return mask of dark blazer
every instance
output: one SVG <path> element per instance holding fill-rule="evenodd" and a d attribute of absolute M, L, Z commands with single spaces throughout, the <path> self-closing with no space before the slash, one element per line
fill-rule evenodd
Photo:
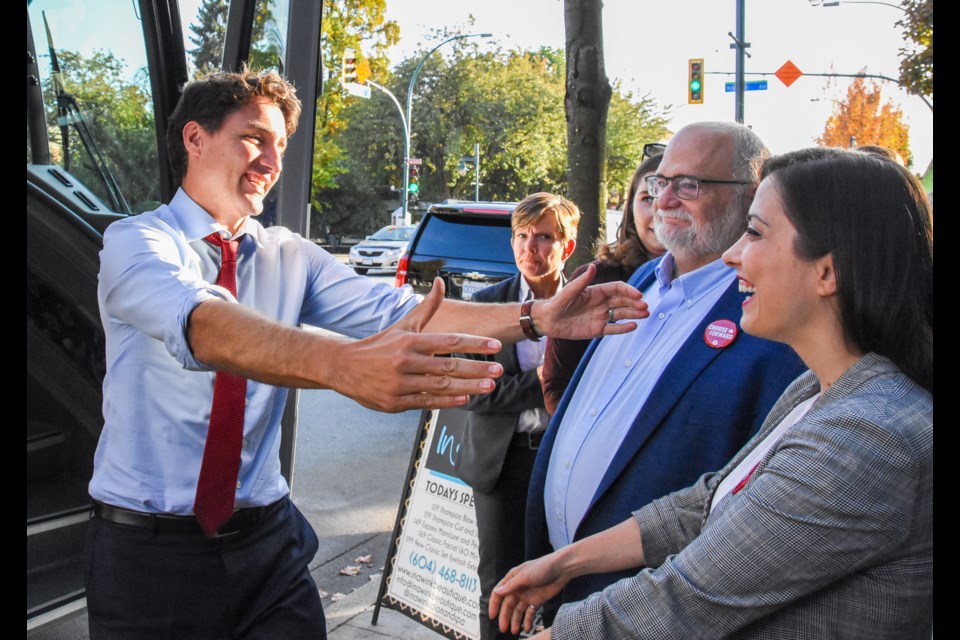
<path fill-rule="evenodd" d="M 500 352 L 491 356 L 468 356 L 473 358 L 497 361 L 505 371 L 490 394 L 475 396 L 462 408 L 469 411 L 464 438 L 460 448 L 456 466 L 459 476 L 476 491 L 489 492 L 497 482 L 514 433 L 519 413 L 526 409 L 543 406 L 542 388 L 535 369 L 521 373 L 515 345 L 506 345 Z M 473 295 L 472 299 L 479 302 L 513 302 L 519 299 L 521 274 L 486 288 Z"/>
<path fill-rule="evenodd" d="M 720 469 L 759 428 L 773 404 L 788 385 L 806 368 L 794 352 L 784 345 L 750 336 L 741 330 L 733 342 L 721 350 L 706 345 L 703 332 L 710 323 L 723 318 L 739 324 L 743 298 L 735 279 L 667 366 L 613 458 L 574 536 L 578 540 L 625 521 L 631 513 L 657 498 L 690 485 L 705 472 Z M 529 487 L 526 530 L 528 558 L 538 557 L 552 551 L 545 519 L 544 488 L 549 459 L 568 404 L 600 340 L 596 340 L 589 346 L 543 438 Z M 636 571 L 583 576 L 570 582 L 563 594 L 564 603 L 579 600 Z M 652 284 L 659 259 L 641 266 L 629 282 L 642 290 Z"/>

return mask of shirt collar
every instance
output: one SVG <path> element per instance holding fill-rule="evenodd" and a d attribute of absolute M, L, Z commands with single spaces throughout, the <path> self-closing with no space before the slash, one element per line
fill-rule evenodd
<path fill-rule="evenodd" d="M 531 288 L 522 273 L 519 277 L 520 282 L 519 299 L 520 302 L 526 301 L 528 298 L 533 299 L 531 295 Z M 556 292 L 554 295 L 558 294 L 562 289 L 565 283 L 565 277 L 561 272 L 560 281 Z"/>
<path fill-rule="evenodd" d="M 239 238 L 245 234 L 249 235 L 260 245 L 260 231 L 262 227 L 257 221 L 249 217 L 245 221 L 240 231 L 232 238 L 225 226 L 219 223 L 204 209 L 191 198 L 183 189 L 179 188 L 168 206 L 176 220 L 187 241 L 192 242 L 202 239 L 214 232 L 219 233 L 229 239 Z"/>
<path fill-rule="evenodd" d="M 662 293 L 674 286 L 680 287 L 684 297 L 695 301 L 729 279 L 735 272 L 734 268 L 729 267 L 719 258 L 695 270 L 674 278 L 675 260 L 672 254 L 668 251 L 657 265 L 655 274 Z"/>

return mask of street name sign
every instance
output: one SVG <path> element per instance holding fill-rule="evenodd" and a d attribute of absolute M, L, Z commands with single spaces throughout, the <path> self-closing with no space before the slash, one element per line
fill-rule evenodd
<path fill-rule="evenodd" d="M 759 81 L 750 81 L 745 83 L 745 91 L 768 90 L 768 82 L 764 79 Z M 727 82 L 725 85 L 725 92 L 735 92 L 735 82 Z"/>

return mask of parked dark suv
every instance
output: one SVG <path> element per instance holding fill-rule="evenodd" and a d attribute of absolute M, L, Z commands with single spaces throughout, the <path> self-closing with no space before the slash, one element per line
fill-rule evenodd
<path fill-rule="evenodd" d="M 517 203 L 499 202 L 456 202 L 432 205 L 420 223 L 417 231 L 398 267 L 396 283 L 398 287 L 408 282 L 418 293 L 426 293 L 432 288 L 434 277 L 441 276 L 445 285 L 446 297 L 467 300 L 477 291 L 517 273 L 510 240 L 511 236 L 510 216 Z"/>

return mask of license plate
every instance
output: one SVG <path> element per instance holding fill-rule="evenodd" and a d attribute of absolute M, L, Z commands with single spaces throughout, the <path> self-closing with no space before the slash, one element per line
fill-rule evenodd
<path fill-rule="evenodd" d="M 488 283 L 466 280 L 464 280 L 462 284 L 461 298 L 464 300 L 469 300 L 472 298 L 473 294 L 487 287 Z"/>
<path fill-rule="evenodd" d="M 369 266 L 373 264 L 373 261 L 371 260 L 366 260 L 366 259 L 362 261 L 362 265 L 365 266 Z"/>

